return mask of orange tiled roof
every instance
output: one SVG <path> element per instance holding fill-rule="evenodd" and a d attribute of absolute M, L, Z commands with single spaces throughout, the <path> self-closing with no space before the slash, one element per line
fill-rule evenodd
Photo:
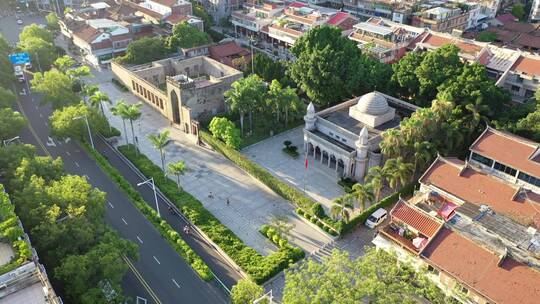
<path fill-rule="evenodd" d="M 452 40 L 445 37 L 439 36 L 432 34 L 428 34 L 428 35 L 424 41 L 422 42 L 428 44 L 429 44 L 435 47 L 439 47 L 444 45 L 447 44 L 451 44 L 452 42 Z"/>
<path fill-rule="evenodd" d="M 498 267 L 499 256 L 477 245 L 473 242 L 444 227 L 425 249 L 423 255 L 430 264 L 450 274 L 462 283 L 474 289 L 486 297 L 497 303 L 504 304 L 533 304 L 538 303 L 540 296 L 540 272 L 535 270 L 508 257 Z"/>
<path fill-rule="evenodd" d="M 529 174 L 540 178 L 540 162 L 536 160 L 531 160 L 532 155 L 538 150 L 538 144 L 509 133 L 499 131 L 492 128 L 487 128 L 484 132 L 473 144 L 470 149 L 473 151 Z M 514 66 L 514 68 L 532 69 L 535 63 L 540 70 L 540 60 L 534 63 L 529 60 L 522 61 L 518 60 Z M 528 59 L 529 58 L 521 57 L 522 58 Z"/>
<path fill-rule="evenodd" d="M 392 219 L 393 217 L 413 228 L 429 238 L 433 237 L 437 232 L 442 225 L 441 223 L 418 210 L 410 206 L 406 203 L 400 200 L 391 212 Z"/>
<path fill-rule="evenodd" d="M 514 71 L 522 73 L 529 75 L 536 75 L 540 76 L 540 60 L 535 59 L 523 56 L 521 56 L 515 63 L 511 69 Z"/>
<path fill-rule="evenodd" d="M 499 179 L 480 172 L 471 168 L 462 169 L 465 164 L 463 161 L 453 158 L 444 159 L 446 158 L 439 157 L 426 172 L 421 179 L 420 182 L 426 185 L 432 185 L 464 201 L 478 205 L 488 205 L 496 212 L 508 215 L 512 215 L 520 217 L 531 218 L 537 221 L 537 226 L 539 226 L 540 213 L 536 210 L 540 210 L 540 200 L 536 200 L 539 196 L 532 195 L 528 195 L 528 201 L 515 195 L 518 189 L 506 183 Z"/>

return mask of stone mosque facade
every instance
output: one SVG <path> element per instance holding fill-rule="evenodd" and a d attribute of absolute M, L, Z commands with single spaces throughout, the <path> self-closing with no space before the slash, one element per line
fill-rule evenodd
<path fill-rule="evenodd" d="M 418 109 L 416 106 L 385 94 L 375 91 L 342 103 L 316 113 L 312 102 L 308 106 L 306 115 L 304 117 L 305 123 L 304 132 L 304 150 L 310 161 L 318 161 L 336 171 L 338 177 L 347 177 L 359 181 L 363 180 L 370 167 L 383 165 L 384 156 L 380 152 L 381 133 L 389 129 L 398 127 L 401 120 L 400 115 L 408 115 Z"/>

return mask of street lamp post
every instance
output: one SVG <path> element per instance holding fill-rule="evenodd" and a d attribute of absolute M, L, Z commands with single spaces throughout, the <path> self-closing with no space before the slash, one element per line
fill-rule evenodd
<path fill-rule="evenodd" d="M 15 140 L 17 140 L 21 137 L 18 136 L 16 136 L 10 139 L 3 140 L 3 143 L 5 147 Z"/>
<path fill-rule="evenodd" d="M 254 39 L 252 35 L 249 39 L 251 48 L 251 59 L 252 75 L 254 72 L 254 62 L 253 45 L 255 40 Z"/>
<path fill-rule="evenodd" d="M 90 142 L 93 150 L 94 149 L 95 151 L 95 148 L 91 132 L 88 120 L 87 115 L 81 115 L 83 116 L 74 117 L 73 120 L 84 119 L 87 127 L 88 133 L 90 140 Z"/>
<path fill-rule="evenodd" d="M 137 184 L 137 186 L 141 186 L 148 183 L 151 183 L 154 194 L 154 196 L 156 207 L 157 213 L 159 217 L 161 217 L 159 207 L 157 198 L 157 194 L 153 177 L 143 182 Z"/>

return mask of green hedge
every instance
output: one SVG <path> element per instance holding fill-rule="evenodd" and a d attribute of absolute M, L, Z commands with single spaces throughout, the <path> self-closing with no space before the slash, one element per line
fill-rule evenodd
<path fill-rule="evenodd" d="M 287 248 L 295 252 L 294 258 L 296 262 L 305 256 L 304 251 L 298 247 L 291 245 L 286 238 L 276 232 L 274 228 L 273 228 L 268 225 L 264 225 L 258 230 L 262 235 L 267 238 L 273 243 L 280 248 Z"/>
<path fill-rule="evenodd" d="M 312 208 L 316 208 L 316 202 L 306 197 L 302 193 L 273 175 L 264 168 L 253 162 L 244 156 L 239 152 L 226 146 L 223 142 L 215 138 L 210 134 L 200 129 L 199 134 L 203 140 L 225 156 L 241 168 L 259 180 L 285 199 L 291 202 L 300 208 L 311 212 Z M 341 223 L 331 220 L 323 211 L 320 220 L 332 227 L 337 231 L 341 233 Z"/>
<path fill-rule="evenodd" d="M 191 222 L 199 228 L 248 274 L 256 282 L 260 284 L 272 277 L 302 257 L 297 249 L 288 247 L 282 248 L 275 252 L 267 256 L 263 256 L 252 248 L 246 245 L 228 228 L 219 221 L 214 215 L 204 208 L 201 202 L 188 193 L 179 189 L 176 183 L 165 176 L 160 167 L 156 165 L 144 155 L 140 153 L 137 155 L 132 145 L 119 147 L 119 149 L 146 177 L 153 177 L 156 185 L 175 205 L 181 209 L 185 216 L 189 218 Z"/>
<path fill-rule="evenodd" d="M 410 183 L 401 188 L 399 191 L 392 194 L 382 199 L 377 203 L 371 206 L 352 219 L 347 223 L 343 225 L 343 229 L 342 233 L 345 233 L 353 229 L 356 225 L 360 223 L 364 223 L 367 219 L 373 212 L 379 208 L 384 208 L 390 206 L 398 201 L 400 195 L 405 196 L 412 195 L 417 184 L 418 183 Z"/>
<path fill-rule="evenodd" d="M 110 164 L 106 158 L 91 148 L 85 143 L 81 143 L 85 149 L 96 161 L 103 171 L 107 173 L 111 178 L 129 197 L 133 203 L 141 212 L 154 226 L 160 233 L 162 237 L 166 240 L 185 261 L 188 262 L 203 280 L 208 281 L 213 280 L 213 274 L 208 266 L 189 246 L 169 224 L 156 214 L 158 213 L 146 203 L 138 191 L 134 189 L 132 185 L 121 175 L 119 171 Z"/>

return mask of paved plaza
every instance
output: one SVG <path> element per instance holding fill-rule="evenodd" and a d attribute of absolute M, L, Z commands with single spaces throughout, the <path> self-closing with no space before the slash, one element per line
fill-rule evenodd
<path fill-rule="evenodd" d="M 247 244 L 263 254 L 267 254 L 277 248 L 258 232 L 259 227 L 269 222 L 272 217 L 284 217 L 295 226 L 291 234 L 291 241 L 309 253 L 314 251 L 332 240 L 329 236 L 300 219 L 294 212 L 294 207 L 263 184 L 249 175 L 219 153 L 196 145 L 191 137 L 172 127 L 166 119 L 149 106 L 144 103 L 141 119 L 134 123 L 135 131 L 141 151 L 146 155 L 156 164 L 160 165 L 159 152 L 152 147 L 146 136 L 170 129 L 172 142 L 166 147 L 166 162 L 185 160 L 188 171 L 181 179 L 181 183 L 184 189 L 201 201 L 203 205 Z M 131 104 L 139 101 L 135 96 L 128 92 L 123 92 L 110 82 L 112 75 L 109 70 L 102 70 L 93 78 L 88 80 L 92 82 L 98 82 L 102 91 L 108 94 L 114 102 L 122 99 Z M 106 105 L 106 114 L 115 128 L 124 131 L 120 118 L 111 115 L 109 110 L 112 105 Z M 123 136 L 118 144 L 125 144 Z M 227 197 L 230 201 L 230 206 L 226 204 Z M 208 197 L 211 191 L 214 197 Z M 131 136 L 130 128 L 127 135 Z"/>

